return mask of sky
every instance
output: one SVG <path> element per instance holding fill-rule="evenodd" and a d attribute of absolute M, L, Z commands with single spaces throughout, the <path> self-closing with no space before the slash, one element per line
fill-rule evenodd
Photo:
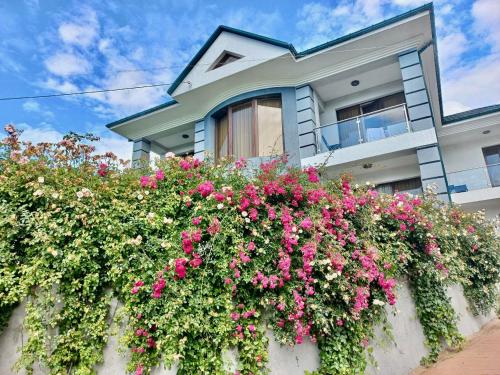
<path fill-rule="evenodd" d="M 0 97 L 24 96 L 127 87 L 145 84 L 172 82 L 219 24 L 223 24 L 268 36 L 291 43 L 300 51 L 412 9 L 427 2 L 418 0 L 355 0 L 319 1 L 289 0 L 220 1 L 200 0 L 166 1 L 70 0 L 5 0 L 0 2 Z M 435 9 L 444 107 L 445 115 L 475 108 L 500 103 L 500 0 L 435 0 Z M 122 158 L 130 159 L 131 144 L 105 128 L 105 124 L 169 100 L 166 87 L 146 89 L 53 98 L 10 101 L 0 101 L 0 124 L 13 123 L 24 131 L 23 137 L 32 141 L 57 141 L 67 132 L 91 132 L 101 137 L 97 152 L 112 150 Z"/>

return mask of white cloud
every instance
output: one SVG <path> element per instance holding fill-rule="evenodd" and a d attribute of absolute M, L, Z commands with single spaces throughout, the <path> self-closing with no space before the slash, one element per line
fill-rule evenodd
<path fill-rule="evenodd" d="M 500 55 L 497 54 L 478 60 L 472 65 L 456 69 L 443 77 L 444 113 L 449 114 L 453 113 L 457 109 L 464 108 L 468 109 L 481 107 L 500 103 L 500 90 L 498 90 L 498 82 L 500 82 Z"/>
<path fill-rule="evenodd" d="M 42 142 L 56 143 L 63 139 L 64 134 L 58 130 L 52 125 L 43 121 L 37 126 L 32 126 L 26 123 L 17 124 L 17 128 L 23 131 L 21 136 L 21 140 L 26 141 L 30 141 L 35 144 Z M 121 137 L 120 137 L 106 130 L 106 132 L 95 145 L 97 154 L 103 154 L 108 151 L 112 152 L 120 158 L 126 160 L 130 160 L 132 153 L 132 143 Z"/>
<path fill-rule="evenodd" d="M 24 141 L 30 141 L 34 144 L 44 142 L 54 143 L 60 141 L 64 135 L 58 131 L 51 125 L 46 123 L 41 123 L 38 127 L 34 127 L 26 123 L 21 123 L 17 125 L 18 129 L 22 130 L 23 132 L 20 138 Z"/>
<path fill-rule="evenodd" d="M 23 109 L 28 112 L 36 112 L 40 111 L 40 107 L 39 103 L 33 100 L 29 100 L 23 103 Z"/>
<path fill-rule="evenodd" d="M 457 66 L 463 53 L 466 52 L 469 47 L 467 37 L 461 32 L 456 32 L 444 36 L 439 42 L 439 58 L 440 68 L 444 71 Z"/>
<path fill-rule="evenodd" d="M 84 8 L 81 15 L 70 22 L 65 22 L 60 25 L 58 29 L 59 36 L 63 42 L 83 47 L 88 47 L 91 45 L 98 35 L 98 31 L 99 25 L 96 14 L 91 8 Z"/>
<path fill-rule="evenodd" d="M 48 119 L 48 118 L 52 118 L 55 116 L 54 115 L 51 111 L 47 110 L 40 105 L 37 101 L 33 100 L 29 100 L 23 103 L 23 110 L 27 112 L 39 114 Z"/>
<path fill-rule="evenodd" d="M 48 70 L 55 75 L 65 77 L 76 75 L 88 74 L 91 70 L 91 64 L 84 58 L 80 57 L 73 53 L 63 52 L 58 52 L 45 60 L 45 65 Z"/>
<path fill-rule="evenodd" d="M 478 31 L 486 36 L 486 39 L 494 51 L 500 52 L 500 1 L 496 0 L 478 0 L 473 4 L 472 13 L 475 19 L 474 25 Z"/>

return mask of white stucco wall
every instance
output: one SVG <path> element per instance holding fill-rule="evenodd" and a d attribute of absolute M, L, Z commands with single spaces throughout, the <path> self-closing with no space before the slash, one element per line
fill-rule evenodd
<path fill-rule="evenodd" d="M 424 337 L 421 325 L 417 317 L 415 307 L 408 285 L 403 281 L 398 290 L 398 298 L 395 307 L 387 307 L 387 317 L 392 326 L 392 334 L 394 338 L 394 342 L 389 341 L 382 331 L 381 327 L 376 327 L 376 338 L 373 343 L 374 349 L 373 355 L 378 366 L 369 366 L 366 373 L 372 375 L 405 375 L 418 366 L 421 358 L 427 354 L 427 350 L 424 344 Z M 270 343 L 269 348 L 270 360 L 268 366 L 272 375 L 297 375 L 316 369 L 319 365 L 319 353 L 316 345 L 307 340 L 301 345 L 292 348 L 279 345 L 269 331 Z M 0 336 L 0 375 L 16 374 L 11 370 L 13 365 L 19 356 L 18 349 L 27 335 L 22 330 L 22 321 L 24 317 L 24 305 L 20 305 L 13 313 L 8 326 Z M 494 314 L 476 317 L 472 315 L 464 297 L 460 286 L 449 287 L 448 294 L 452 299 L 452 304 L 460 318 L 458 326 L 460 332 L 466 336 L 470 336 L 476 332 L 485 324 L 494 318 Z M 96 368 L 98 374 L 119 375 L 126 373 L 126 354 L 118 353 L 118 338 L 111 336 L 108 344 L 104 352 L 104 363 Z M 165 369 L 161 366 L 153 371 L 153 375 L 172 375 L 176 373 L 175 367 L 171 369 Z M 224 355 L 229 368 L 234 367 L 234 353 L 229 352 Z M 35 367 L 35 374 L 46 374 L 40 367 Z"/>

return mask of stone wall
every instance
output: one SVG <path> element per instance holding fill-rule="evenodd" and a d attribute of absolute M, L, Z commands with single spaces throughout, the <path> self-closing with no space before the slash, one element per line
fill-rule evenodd
<path fill-rule="evenodd" d="M 427 354 L 422 327 L 416 315 L 416 309 L 407 283 L 401 283 L 398 292 L 398 299 L 394 308 L 387 308 L 387 316 L 392 328 L 393 342 L 385 335 L 381 327 L 377 327 L 373 355 L 378 365 L 367 368 L 367 374 L 374 375 L 405 375 L 418 366 L 421 358 Z M 308 341 L 292 348 L 279 345 L 273 338 L 272 332 L 269 332 L 270 342 L 269 348 L 270 360 L 268 365 L 273 375 L 286 375 L 303 374 L 307 370 L 311 371 L 317 368 L 319 364 L 319 353 L 316 345 Z M 22 329 L 22 323 L 24 316 L 24 304 L 14 311 L 8 326 L 0 336 L 0 375 L 15 374 L 11 368 L 19 356 L 18 349 L 26 338 L 26 334 Z M 494 318 L 494 314 L 487 316 L 473 316 L 463 295 L 461 287 L 455 286 L 448 289 L 448 294 L 451 298 L 453 307 L 460 317 L 458 328 L 463 335 L 469 336 L 480 330 L 483 325 Z M 111 336 L 107 347 L 104 352 L 104 363 L 96 368 L 98 374 L 115 375 L 125 374 L 127 355 L 118 351 L 119 345 L 117 336 Z M 176 373 L 175 368 L 167 369 L 160 367 L 153 371 L 153 375 L 172 375 Z M 223 353 L 229 368 L 235 369 L 235 356 L 233 352 Z M 37 367 L 34 374 L 45 374 L 44 370 Z M 112 305 L 112 311 L 116 306 L 116 301 Z"/>

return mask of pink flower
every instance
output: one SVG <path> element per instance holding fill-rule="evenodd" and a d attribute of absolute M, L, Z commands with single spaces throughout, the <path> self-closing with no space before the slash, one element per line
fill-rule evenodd
<path fill-rule="evenodd" d="M 215 192 L 213 195 L 216 201 L 219 202 L 223 202 L 225 199 L 225 195 L 219 192 Z"/>
<path fill-rule="evenodd" d="M 159 168 L 156 172 L 155 176 L 158 181 L 164 180 L 165 176 L 164 171 L 160 169 Z"/>
<path fill-rule="evenodd" d="M 152 290 L 153 288 L 152 297 L 156 299 L 160 298 L 163 290 L 166 286 L 166 282 L 161 276 L 153 285 Z"/>
<path fill-rule="evenodd" d="M 336 325 L 338 326 L 342 326 L 344 325 L 344 321 L 341 319 L 337 319 L 336 321 Z"/>
<path fill-rule="evenodd" d="M 220 232 L 221 228 L 220 221 L 219 222 L 218 218 L 214 218 L 211 223 L 207 229 L 207 231 L 210 235 L 214 235 L 219 232 Z"/>
<path fill-rule="evenodd" d="M 240 316 L 240 314 L 236 312 L 231 312 L 230 316 L 233 321 L 235 321 L 239 320 Z"/>
<path fill-rule="evenodd" d="M 182 240 L 182 246 L 183 250 L 186 254 L 190 254 L 192 252 L 193 248 L 193 244 L 191 239 L 187 238 L 186 238 Z"/>
<path fill-rule="evenodd" d="M 406 231 L 407 229 L 407 228 L 406 224 L 402 223 L 400 225 L 400 230 L 402 231 Z"/>
<path fill-rule="evenodd" d="M 225 278 L 224 282 L 227 286 L 228 285 L 232 283 L 232 280 L 229 278 Z"/>
<path fill-rule="evenodd" d="M 196 226 L 200 224 L 202 220 L 202 217 L 200 216 L 196 217 L 195 216 L 192 220 L 193 225 L 197 225 Z"/>
<path fill-rule="evenodd" d="M 179 258 L 175 260 L 175 273 L 178 278 L 181 279 L 185 278 L 186 274 L 186 269 L 185 265 L 187 262 L 187 260 L 183 258 Z"/>
<path fill-rule="evenodd" d="M 141 175 L 140 180 L 141 185 L 143 188 L 149 186 L 149 176 L 142 176 Z"/>
<path fill-rule="evenodd" d="M 239 255 L 242 262 L 243 263 L 248 263 L 252 260 L 251 259 L 248 255 L 243 252 L 239 252 L 241 253 Z"/>
<path fill-rule="evenodd" d="M 247 246 L 247 249 L 251 251 L 255 250 L 256 246 L 255 248 L 255 243 L 252 241 L 250 241 Z"/>
<path fill-rule="evenodd" d="M 179 163 L 180 167 L 184 170 L 186 171 L 190 169 L 191 168 L 191 164 L 186 160 L 185 159 L 181 159 Z"/>
<path fill-rule="evenodd" d="M 311 166 L 312 167 L 308 167 L 305 171 L 308 175 L 308 179 L 310 182 L 317 183 L 320 181 L 319 178 L 318 173 L 316 168 Z"/>
<path fill-rule="evenodd" d="M 143 365 L 138 365 L 135 372 L 135 375 L 143 375 L 143 371 L 144 369 Z"/>
<path fill-rule="evenodd" d="M 312 228 L 313 227 L 313 223 L 311 219 L 308 217 L 306 217 L 300 224 L 301 228 L 308 230 Z"/>
<path fill-rule="evenodd" d="M 235 166 L 237 169 L 241 169 L 245 167 L 246 165 L 246 160 L 243 158 L 241 158 L 235 162 Z"/>
<path fill-rule="evenodd" d="M 106 163 L 102 163 L 99 165 L 98 172 L 99 176 L 104 177 L 106 176 L 108 172 L 107 167 L 108 169 L 108 165 Z"/>
<path fill-rule="evenodd" d="M 202 197 L 206 197 L 210 195 L 214 190 L 214 187 L 212 182 L 210 181 L 206 181 L 198 185 L 197 190 L 202 196 Z"/>
<path fill-rule="evenodd" d="M 203 263 L 201 258 L 200 255 L 195 253 L 194 255 L 193 253 L 193 258 L 190 262 L 191 267 L 196 268 L 200 266 Z"/>
<path fill-rule="evenodd" d="M 248 327 L 248 329 L 251 333 L 255 332 L 255 326 L 252 324 L 251 323 Z"/>

